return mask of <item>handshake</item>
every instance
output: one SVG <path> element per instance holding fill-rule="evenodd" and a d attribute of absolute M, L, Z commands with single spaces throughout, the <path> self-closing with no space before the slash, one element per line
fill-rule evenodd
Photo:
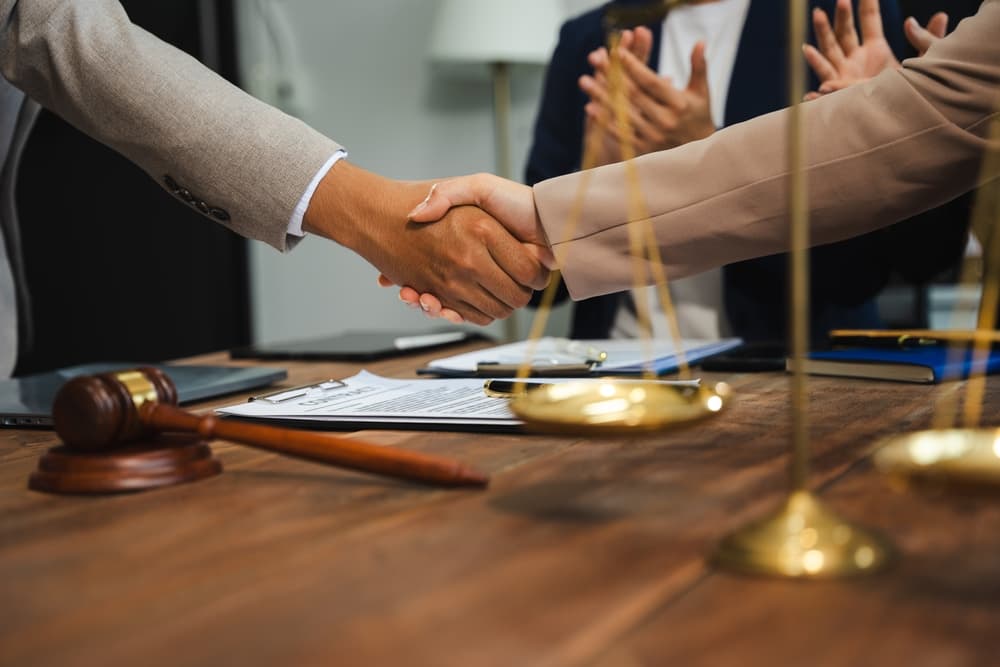
<path fill-rule="evenodd" d="M 454 267 L 463 273 L 469 284 L 449 284 L 447 290 L 418 290 L 416 285 L 394 281 L 383 272 L 378 279 L 383 288 L 401 284 L 400 299 L 413 308 L 421 307 L 430 317 L 441 317 L 455 324 L 468 320 L 480 325 L 507 317 L 517 308 L 527 305 L 533 290 L 545 288 L 549 279 L 549 271 L 555 267 L 555 260 L 538 217 L 531 188 L 490 174 L 478 174 L 435 183 L 425 198 L 407 216 L 412 225 L 439 224 L 450 216 L 457 216 L 463 213 L 473 216 L 469 231 L 481 244 L 473 243 Z"/>
<path fill-rule="evenodd" d="M 379 283 L 384 286 L 399 285 L 404 302 L 456 323 L 466 321 L 481 325 L 510 316 L 515 309 L 527 305 L 534 290 L 546 287 L 555 261 L 536 211 L 532 188 L 488 174 L 466 176 L 437 183 L 396 181 L 375 175 L 341 159 L 324 177 L 315 192 L 302 221 L 304 230 L 333 240 L 361 255 L 380 271 Z"/>

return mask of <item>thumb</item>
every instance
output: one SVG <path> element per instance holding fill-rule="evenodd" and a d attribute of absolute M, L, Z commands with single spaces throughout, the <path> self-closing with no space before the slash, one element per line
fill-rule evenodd
<path fill-rule="evenodd" d="M 936 12 L 927 23 L 927 30 L 936 37 L 943 38 L 946 34 L 949 20 L 949 16 L 944 12 Z"/>
<path fill-rule="evenodd" d="M 904 23 L 904 32 L 907 39 L 917 52 L 921 57 L 939 37 L 937 35 L 921 26 L 914 18 L 910 17 Z M 940 29 L 936 25 L 934 29 Z"/>
<path fill-rule="evenodd" d="M 690 80 L 687 88 L 689 91 L 697 93 L 707 98 L 709 91 L 707 69 L 707 62 L 705 57 L 706 45 L 704 41 L 699 41 L 692 50 L 691 59 L 691 63 L 692 67 Z"/>
<path fill-rule="evenodd" d="M 476 188 L 472 185 L 469 179 L 463 178 L 459 178 L 435 183 L 431 188 L 426 198 L 408 214 L 408 220 L 415 222 L 434 222 L 439 220 L 453 207 L 464 205 L 477 205 L 478 200 Z"/>
<path fill-rule="evenodd" d="M 551 249 L 545 246 L 533 243 L 522 243 L 523 246 L 527 253 L 549 270 L 553 270 L 557 268 L 556 259 Z"/>

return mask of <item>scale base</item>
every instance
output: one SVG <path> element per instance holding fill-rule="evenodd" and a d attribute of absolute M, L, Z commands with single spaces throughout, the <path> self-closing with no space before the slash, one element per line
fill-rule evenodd
<path fill-rule="evenodd" d="M 848 522 L 829 510 L 809 492 L 797 491 L 792 493 L 775 514 L 750 524 L 729 535 L 721 542 L 713 556 L 713 563 L 720 568 L 748 574 L 800 579 L 829 579 L 872 574 L 885 568 L 892 560 L 894 551 L 889 542 L 879 535 Z"/>

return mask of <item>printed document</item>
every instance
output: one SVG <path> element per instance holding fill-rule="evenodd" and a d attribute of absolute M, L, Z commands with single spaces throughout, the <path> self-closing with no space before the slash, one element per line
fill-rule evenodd
<path fill-rule="evenodd" d="M 434 428 L 446 430 L 475 430 L 485 427 L 490 430 L 515 429 L 523 424 L 508 409 L 509 398 L 486 396 L 483 378 L 401 379 L 387 378 L 364 371 L 344 380 L 333 380 L 299 388 L 283 390 L 247 402 L 221 408 L 216 411 L 219 415 L 260 420 L 273 420 L 311 426 L 324 426 L 331 429 L 358 428 Z M 668 382 L 672 384 L 696 385 L 698 381 Z M 545 383 L 571 381 L 566 379 L 545 379 Z M 597 379 L 572 380 L 593 382 Z"/>

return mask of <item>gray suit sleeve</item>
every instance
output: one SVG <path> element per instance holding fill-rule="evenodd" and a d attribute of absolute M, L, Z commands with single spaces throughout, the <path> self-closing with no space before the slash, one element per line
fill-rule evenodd
<path fill-rule="evenodd" d="M 125 155 L 175 196 L 242 235 L 267 242 L 282 251 L 291 244 L 285 232 L 293 210 L 321 166 L 341 146 L 301 122 L 249 96 L 190 57 L 131 23 L 117 0 L 0 0 L 0 70 L 10 82 L 76 127 Z"/>

